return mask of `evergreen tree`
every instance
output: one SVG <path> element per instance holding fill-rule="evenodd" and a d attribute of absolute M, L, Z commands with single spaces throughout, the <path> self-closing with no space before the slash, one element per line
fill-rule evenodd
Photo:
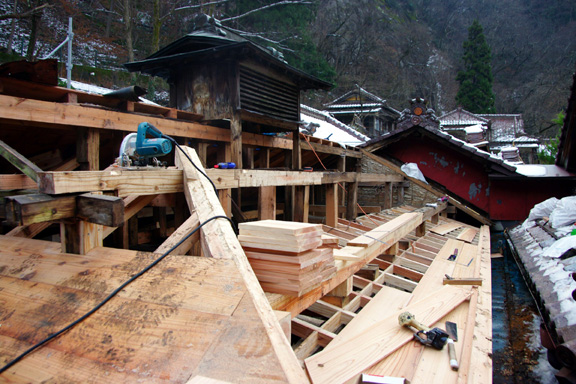
<path fill-rule="evenodd" d="M 456 97 L 456 101 L 465 109 L 473 113 L 495 113 L 494 102 L 495 97 L 492 88 L 493 79 L 491 67 L 491 51 L 489 46 L 486 41 L 481 24 L 475 19 L 468 31 L 468 40 L 463 43 L 464 53 L 462 59 L 464 63 L 464 70 L 459 71 L 456 79 L 460 84 L 459 90 Z"/>

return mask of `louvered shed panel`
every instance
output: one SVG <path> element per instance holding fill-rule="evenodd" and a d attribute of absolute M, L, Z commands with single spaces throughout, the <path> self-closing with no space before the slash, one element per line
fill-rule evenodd
<path fill-rule="evenodd" d="M 240 105 L 242 109 L 263 114 L 267 116 L 284 120 L 299 121 L 299 91 L 295 85 L 282 82 L 240 65 Z"/>

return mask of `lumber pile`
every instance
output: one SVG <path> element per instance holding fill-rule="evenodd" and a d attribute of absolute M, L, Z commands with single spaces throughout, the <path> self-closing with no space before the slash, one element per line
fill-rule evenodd
<path fill-rule="evenodd" d="M 238 238 L 259 281 L 264 291 L 294 296 L 300 296 L 318 286 L 324 281 L 332 277 L 336 272 L 332 247 L 326 247 L 322 237 L 323 233 L 321 225 L 293 222 L 270 220 L 263 220 L 254 222 L 242 223 L 239 226 L 240 233 Z"/>

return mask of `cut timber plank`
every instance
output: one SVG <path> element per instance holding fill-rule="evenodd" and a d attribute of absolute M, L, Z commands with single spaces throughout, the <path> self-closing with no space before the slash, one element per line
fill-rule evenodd
<path fill-rule="evenodd" d="M 253 248 L 266 250 L 281 251 L 289 253 L 302 253 L 316 248 L 322 245 L 322 240 L 320 235 L 299 239 L 290 240 L 273 237 L 261 237 L 244 235 L 240 234 L 238 238 L 241 244 L 245 248 Z"/>
<path fill-rule="evenodd" d="M 320 236 L 322 233 L 322 224 L 313 224 L 275 220 L 261 220 L 259 221 L 244 223 L 240 223 L 239 226 L 240 234 L 264 237 L 268 234 L 279 236 L 286 236 L 291 237 L 301 235 L 310 234 Z"/>
<path fill-rule="evenodd" d="M 345 342 L 329 350 L 324 350 L 304 361 L 314 384 L 325 383 L 344 382 L 354 377 L 414 338 L 412 332 L 399 326 L 397 320 L 398 316 L 402 311 L 395 311 L 392 315 L 387 317 L 368 329 L 359 334 L 353 339 Z M 469 298 L 470 292 L 458 289 L 445 290 L 451 287 L 446 286 L 431 296 L 417 303 L 410 305 L 404 309 L 415 314 L 419 321 L 426 325 L 431 325 L 440 319 L 464 301 Z"/>
<path fill-rule="evenodd" d="M 463 226 L 463 224 L 461 223 L 456 222 L 452 222 L 450 223 L 442 224 L 435 227 L 431 229 L 431 232 L 441 235 L 446 235 L 446 234 Z"/>
<path fill-rule="evenodd" d="M 478 230 L 474 228 L 465 228 L 457 237 L 458 240 L 461 240 L 469 243 L 473 241 L 476 236 L 478 232 Z"/>
<path fill-rule="evenodd" d="M 217 219 L 205 225 L 202 229 L 203 246 L 206 254 L 214 257 L 229 258 L 233 259 L 238 269 L 238 273 L 244 282 L 247 288 L 246 300 L 252 303 L 253 321 L 261 322 L 266 332 L 266 339 L 269 340 L 278 361 L 278 368 L 289 383 L 306 383 L 308 380 L 283 332 L 267 299 L 230 224 L 223 219 Z M 202 176 L 198 176 L 196 169 L 180 151 L 176 151 L 175 163 L 183 170 L 184 190 L 191 212 L 195 210 L 201 223 L 216 215 L 223 215 L 224 211 L 210 182 Z M 201 163 L 195 151 L 188 147 L 181 147 L 201 170 Z M 231 326 L 229 330 L 231 338 L 238 337 L 237 329 Z M 215 365 L 228 364 L 227 359 L 213 361 Z M 256 350 L 243 352 L 249 354 L 256 353 L 259 346 L 253 345 Z M 227 349 L 234 347 L 229 338 L 226 345 Z M 210 364 L 204 367 L 207 373 L 213 368 Z"/>
<path fill-rule="evenodd" d="M 401 227 L 407 226 L 411 223 L 422 219 L 422 214 L 414 212 L 415 213 L 406 213 L 362 235 L 348 242 L 349 247 L 350 246 L 368 247 L 376 242 L 383 242 L 390 246 L 392 246 L 394 242 L 390 242 L 390 233 L 396 233 Z M 410 232 L 408 230 L 404 235 Z"/>

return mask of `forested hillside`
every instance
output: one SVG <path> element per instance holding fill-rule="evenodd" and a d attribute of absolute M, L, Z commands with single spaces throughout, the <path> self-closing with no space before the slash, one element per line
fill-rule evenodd
<path fill-rule="evenodd" d="M 466 40 L 469 27 L 476 18 L 482 26 L 492 53 L 493 87 L 496 113 L 523 113 L 527 130 L 534 134 L 556 135 L 558 127 L 550 122 L 566 105 L 572 74 L 576 68 L 576 2 L 571 0 L 289 0 L 139 0 L 0 0 L 0 44 L 6 52 L 33 59 L 42 58 L 65 39 L 69 15 L 74 19 L 74 65 L 92 66 L 93 82 L 106 86 L 128 86 L 109 82 L 130 82 L 129 76 L 102 76 L 102 69 L 122 70 L 123 63 L 144 58 L 188 32 L 195 12 L 213 14 L 227 27 L 237 30 L 256 42 L 273 46 L 283 53 L 289 63 L 335 84 L 332 92 L 307 94 L 307 103 L 317 107 L 357 85 L 387 100 L 392 107 L 402 110 L 411 97 L 426 97 L 438 115 L 456 108 L 455 96 L 458 90 L 456 76 L 462 65 L 462 44 Z M 66 59 L 65 52 L 57 57 Z"/>

